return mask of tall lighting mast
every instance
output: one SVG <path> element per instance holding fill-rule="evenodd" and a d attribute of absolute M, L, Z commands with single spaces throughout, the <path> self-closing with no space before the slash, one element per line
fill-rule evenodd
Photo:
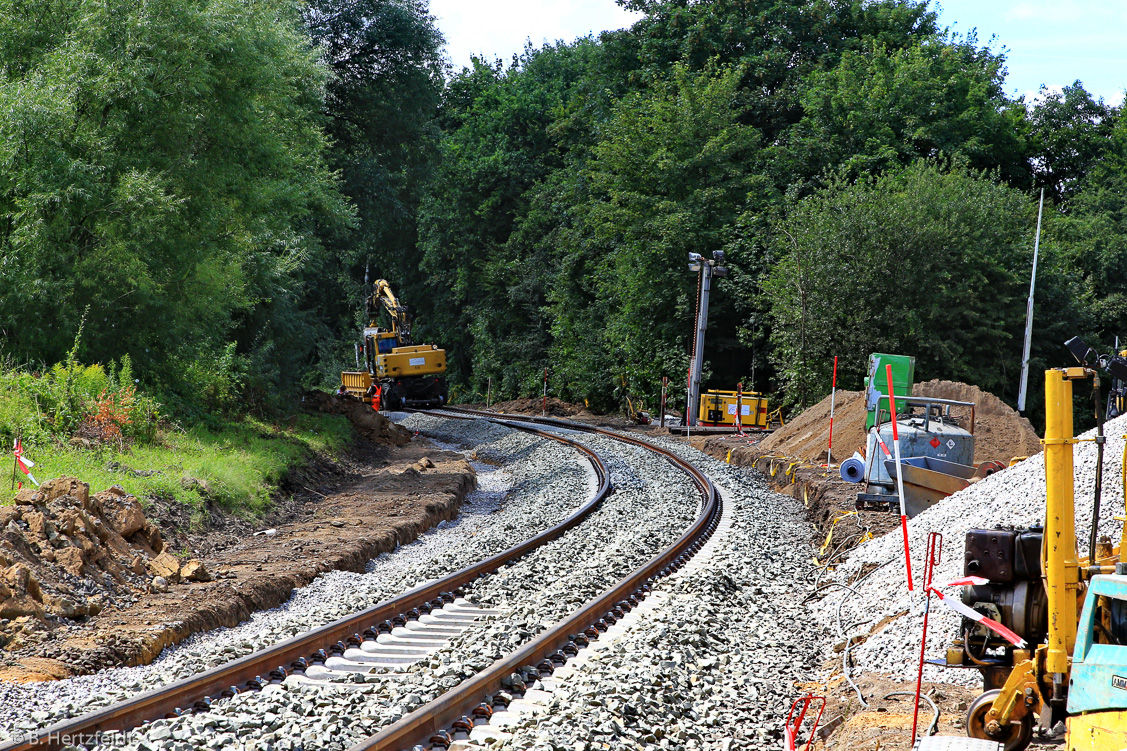
<path fill-rule="evenodd" d="M 722 278 L 727 276 L 728 270 L 723 264 L 725 256 L 724 251 L 717 250 L 712 253 L 713 259 L 707 260 L 697 253 L 689 253 L 689 270 L 699 274 L 699 293 L 694 336 L 693 356 L 690 367 L 686 415 L 686 425 L 697 426 L 699 419 L 699 401 L 703 362 L 704 343 L 708 317 L 709 300 L 712 277 Z"/>

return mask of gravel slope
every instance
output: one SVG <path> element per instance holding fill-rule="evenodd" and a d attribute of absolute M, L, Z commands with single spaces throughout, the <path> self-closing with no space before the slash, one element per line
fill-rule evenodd
<path fill-rule="evenodd" d="M 934 579 L 938 585 L 962 576 L 966 532 L 971 529 L 1044 524 L 1045 482 L 1043 455 L 1039 454 L 956 493 L 908 522 L 917 592 L 911 597 L 907 591 L 901 531 L 895 531 L 857 547 L 827 581 L 850 583 L 875 564 L 886 564 L 854 588 L 855 594 L 836 587 L 811 607 L 816 616 L 835 630 L 840 603 L 842 628 L 850 634 L 869 634 L 865 642 L 851 651 L 858 669 L 914 679 L 918 659 L 924 598 L 919 592 L 922 583 L 924 550 L 929 532 L 938 532 L 944 535 L 944 554 Z M 1102 492 L 1100 532 L 1118 541 L 1124 509 L 1120 464 L 1123 454 L 1127 415 L 1105 424 L 1106 445 Z M 1086 554 L 1096 468 L 1096 444 L 1088 442 L 1074 445 L 1075 471 L 1076 523 L 1080 555 Z M 929 621 L 928 658 L 942 658 L 948 641 L 956 637 L 961 618 L 948 608 L 936 603 Z M 977 671 L 943 669 L 926 666 L 926 679 L 969 685 L 981 681 Z M 870 626 L 888 621 L 878 632 L 869 635 Z M 827 643 L 845 639 L 831 631 Z M 1095 430 L 1083 434 L 1082 438 L 1094 438 Z M 946 590 L 955 597 L 960 593 L 954 588 Z M 850 629 L 848 624 L 863 624 Z"/>

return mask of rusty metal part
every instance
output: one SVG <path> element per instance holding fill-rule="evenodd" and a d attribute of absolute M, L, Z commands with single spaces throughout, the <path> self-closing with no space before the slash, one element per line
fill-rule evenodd
<path fill-rule="evenodd" d="M 994 715 L 992 708 L 1001 691 L 996 689 L 982 694 L 973 701 L 966 714 L 965 723 L 967 735 L 973 738 L 994 741 L 1003 744 L 1005 751 L 1019 751 L 1028 745 L 1032 736 L 1032 713 L 1004 724 Z"/>
<path fill-rule="evenodd" d="M 699 540 L 707 539 L 719 523 L 721 500 L 714 486 L 702 472 L 670 451 L 641 440 L 590 426 L 547 418 L 527 418 L 523 416 L 504 416 L 516 420 L 601 434 L 654 451 L 688 474 L 702 494 L 702 511 L 691 527 L 674 543 L 624 579 L 536 638 L 459 685 L 371 737 L 352 747 L 349 751 L 385 751 L 409 749 L 430 739 L 480 702 L 482 697 L 499 692 L 505 680 L 524 666 L 533 665 L 550 673 L 554 666 L 545 658 L 562 650 L 576 632 L 582 632 L 590 637 L 606 630 L 617 618 L 610 609 L 631 595 L 640 597 L 649 591 L 648 582 L 673 572 L 688 560 L 687 551 Z M 454 410 L 460 413 L 476 414 L 467 410 Z"/>
<path fill-rule="evenodd" d="M 127 730 L 154 719 L 178 716 L 182 708 L 232 692 L 261 689 L 271 671 L 305 658 L 312 662 L 323 662 L 328 655 L 342 654 L 357 633 L 373 627 L 383 632 L 387 624 L 401 626 L 418 617 L 420 605 L 436 599 L 451 603 L 463 586 L 556 539 L 583 521 L 609 495 L 611 488 L 607 466 L 594 450 L 558 434 L 499 419 L 501 424 L 573 447 L 589 458 L 597 474 L 598 486 L 592 498 L 566 519 L 549 529 L 505 551 L 427 585 L 411 590 L 372 607 L 192 677 L 136 696 L 76 718 L 65 720 L 21 737 L 19 741 L 0 744 L 0 751 L 54 751 L 67 747 L 66 738 L 95 738 L 104 732 Z"/>

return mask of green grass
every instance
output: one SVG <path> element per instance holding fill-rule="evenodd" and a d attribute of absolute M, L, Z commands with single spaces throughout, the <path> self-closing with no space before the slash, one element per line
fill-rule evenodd
<path fill-rule="evenodd" d="M 91 449 L 56 444 L 28 449 L 28 456 L 37 463 L 32 473 L 42 482 L 59 476 L 73 476 L 89 484 L 93 493 L 117 484 L 143 500 L 154 496 L 201 508 L 205 500 L 197 488 L 186 488 L 181 484 L 186 477 L 206 481 L 214 500 L 228 512 L 250 518 L 261 516 L 270 506 L 271 496 L 290 469 L 308 462 L 315 453 L 334 454 L 349 445 L 352 427 L 343 416 L 298 414 L 275 425 L 248 418 L 213 429 L 194 427 L 184 431 L 164 431 L 153 444 L 137 443 L 123 452 L 111 448 Z M 150 477 L 135 477 L 131 472 L 111 469 L 112 462 L 134 470 L 160 472 Z M 0 499 L 11 502 L 7 492 Z"/>

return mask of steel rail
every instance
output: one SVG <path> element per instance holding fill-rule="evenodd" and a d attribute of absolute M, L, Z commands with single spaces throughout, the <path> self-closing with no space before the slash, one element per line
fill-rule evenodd
<path fill-rule="evenodd" d="M 606 464 L 597 452 L 582 444 L 551 432 L 499 419 L 498 423 L 568 445 L 584 454 L 590 461 L 597 475 L 598 485 L 590 500 L 563 521 L 509 549 L 433 582 L 419 586 L 374 606 L 197 675 L 132 697 L 104 708 L 28 733 L 0 746 L 0 751 L 56 751 L 70 746 L 93 745 L 103 733 L 127 730 L 152 720 L 209 709 L 211 699 L 221 697 L 281 680 L 290 672 L 300 672 L 311 662 L 323 662 L 326 650 L 344 651 L 344 642 L 401 615 L 414 620 L 419 615 L 410 611 L 440 605 L 444 594 L 449 601 L 453 591 L 520 558 L 532 550 L 559 537 L 583 521 L 612 491 Z"/>
<path fill-rule="evenodd" d="M 630 598 L 640 599 L 646 593 L 650 581 L 674 572 L 698 551 L 719 524 L 722 502 L 714 486 L 704 473 L 671 451 L 645 441 L 593 426 L 550 418 L 503 415 L 452 408 L 444 408 L 460 415 L 528 422 L 607 436 L 619 441 L 654 451 L 688 474 L 702 494 L 702 510 L 692 526 L 675 542 L 618 583 L 545 632 L 484 670 L 367 739 L 351 747 L 350 751 L 398 751 L 432 743 L 443 749 L 454 739 L 444 730 L 460 720 L 464 727 L 484 697 L 504 690 L 503 681 L 524 665 L 551 668 L 552 662 L 547 658 L 565 659 L 564 648 L 570 646 L 574 652 L 573 634 L 582 633 L 592 626 L 605 625 L 623 614 L 618 605 Z M 436 416 L 451 417 L 440 413 L 427 412 Z"/>

